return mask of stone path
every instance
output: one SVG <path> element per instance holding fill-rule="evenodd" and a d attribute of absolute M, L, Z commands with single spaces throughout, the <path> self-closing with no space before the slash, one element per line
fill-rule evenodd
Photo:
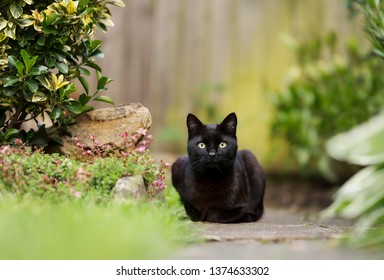
<path fill-rule="evenodd" d="M 305 213 L 289 213 L 288 211 L 279 209 L 267 209 L 264 216 L 260 221 L 255 223 L 233 224 L 219 224 L 197 223 L 194 224 L 198 234 L 204 238 L 205 242 L 188 247 L 179 252 L 175 257 L 177 259 L 384 259 L 384 252 L 375 250 L 357 250 L 337 245 L 337 239 L 344 233 L 353 230 L 352 222 L 338 219 L 326 220 L 320 220 L 316 215 Z"/>

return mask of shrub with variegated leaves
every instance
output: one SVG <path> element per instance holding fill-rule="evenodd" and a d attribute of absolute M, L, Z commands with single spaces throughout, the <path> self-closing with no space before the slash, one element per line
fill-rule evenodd
<path fill-rule="evenodd" d="M 102 57 L 101 41 L 94 39 L 94 33 L 96 28 L 106 31 L 108 26 L 113 25 L 110 16 L 109 4 L 121 7 L 125 6 L 122 0 L 11 0 L 1 0 L 0 5 L 0 143 L 11 143 L 15 138 L 19 138 L 29 145 L 45 147 L 51 141 L 62 143 L 60 135 L 68 132 L 68 126 L 74 123 L 77 116 L 93 109 L 88 103 L 94 100 L 112 103 L 111 98 L 99 94 L 111 80 L 101 74 L 101 69 L 94 59 Z M 91 92 L 87 79 L 91 71 L 96 71 L 98 79 L 96 90 Z M 31 120 L 35 122 L 39 129 L 24 131 L 22 124 Z M 74 83 L 76 79 L 80 81 L 83 89 L 77 89 Z M 74 98 L 75 91 L 78 97 Z"/>

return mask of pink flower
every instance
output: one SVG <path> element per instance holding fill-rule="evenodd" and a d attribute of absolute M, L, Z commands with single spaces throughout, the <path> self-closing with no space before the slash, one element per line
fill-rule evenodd
<path fill-rule="evenodd" d="M 140 153 L 141 153 L 145 152 L 146 148 L 146 146 L 145 145 L 141 145 L 139 146 L 138 146 L 136 150 Z"/>
<path fill-rule="evenodd" d="M 146 135 L 147 134 L 147 130 L 143 128 L 139 128 L 137 131 L 138 134 L 142 135 Z"/>
<path fill-rule="evenodd" d="M 163 190 L 167 187 L 166 186 L 163 180 L 159 179 L 158 179 L 153 182 L 153 186 L 159 190 Z"/>
<path fill-rule="evenodd" d="M 73 189 L 71 189 L 70 192 L 71 195 L 76 198 L 80 198 L 82 196 L 81 192 L 77 191 L 76 191 Z"/>
<path fill-rule="evenodd" d="M 166 162 L 165 162 L 161 160 L 162 161 L 160 161 L 163 166 L 165 167 L 169 167 L 172 165 L 170 163 Z"/>
<path fill-rule="evenodd" d="M 129 133 L 127 132 L 123 132 L 125 133 L 121 133 L 119 136 L 123 138 L 128 138 L 129 137 Z"/>
<path fill-rule="evenodd" d="M 146 139 L 151 142 L 152 140 L 153 142 L 153 136 L 149 134 L 150 135 L 147 135 Z"/>
<path fill-rule="evenodd" d="M 12 148 L 8 145 L 1 147 L 0 154 L 3 154 L 8 155 L 12 153 Z"/>

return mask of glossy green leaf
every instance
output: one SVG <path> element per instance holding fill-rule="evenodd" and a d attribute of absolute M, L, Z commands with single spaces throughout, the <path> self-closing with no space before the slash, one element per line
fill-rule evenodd
<path fill-rule="evenodd" d="M 113 5 L 120 7 L 125 7 L 125 3 L 121 0 L 109 0 L 109 4 L 110 3 Z"/>
<path fill-rule="evenodd" d="M 62 95 L 60 95 L 64 98 L 68 97 L 71 94 L 77 91 L 76 87 L 75 87 L 74 83 L 71 83 L 65 86 L 65 87 L 60 89 L 61 92 L 62 90 Z"/>
<path fill-rule="evenodd" d="M 52 120 L 59 118 L 63 113 L 63 110 L 59 107 L 55 107 L 50 114 L 51 115 L 49 115 Z"/>
<path fill-rule="evenodd" d="M 18 18 L 20 17 L 23 11 L 22 7 L 15 1 L 15 2 L 11 4 L 10 9 L 10 11 L 13 17 L 17 19 Z"/>
<path fill-rule="evenodd" d="M 16 63 L 19 60 L 15 57 L 17 56 L 11 55 L 9 55 L 8 58 L 8 64 L 11 69 L 12 70 L 17 72 Z"/>
<path fill-rule="evenodd" d="M 379 203 L 381 203 L 384 197 L 384 169 L 373 166 L 369 166 L 360 171 L 344 184 L 336 194 L 335 201 L 324 213 L 324 214 L 329 216 L 335 214 L 341 215 L 347 218 L 356 218 L 371 210 Z"/>
<path fill-rule="evenodd" d="M 19 76 L 23 76 L 24 72 L 24 68 L 25 68 L 24 64 L 20 61 L 16 61 L 16 64 L 15 65 L 17 69 L 18 73 Z"/>
<path fill-rule="evenodd" d="M 113 80 L 111 79 L 110 79 L 107 77 L 103 77 L 105 76 L 101 77 L 98 79 L 97 90 L 105 90 L 105 86 Z"/>
<path fill-rule="evenodd" d="M 28 104 L 30 102 L 32 102 L 32 98 L 34 93 L 29 90 L 25 89 L 22 89 L 21 92 L 26 102 L 27 100 Z M 28 113 L 30 113 L 29 111 Z"/>
<path fill-rule="evenodd" d="M 71 112 L 75 114 L 81 114 L 83 111 L 83 106 L 80 102 L 74 101 L 73 101 L 70 103 L 65 105 L 65 108 Z"/>
<path fill-rule="evenodd" d="M 16 21 L 19 26 L 23 27 L 27 27 L 33 25 L 35 21 L 34 19 L 28 17 L 24 17 L 22 16 L 20 17 L 16 20 Z"/>
<path fill-rule="evenodd" d="M 30 59 L 30 57 L 28 53 L 25 49 L 22 49 L 20 53 L 23 59 L 25 65 L 27 65 L 29 63 Z"/>
<path fill-rule="evenodd" d="M 45 44 L 45 38 L 46 37 L 42 36 L 38 38 L 40 39 L 37 40 L 37 44 L 40 46 L 44 46 Z"/>
<path fill-rule="evenodd" d="M 36 93 L 36 92 L 38 89 L 38 85 L 35 80 L 31 79 L 29 79 L 25 81 L 25 83 L 28 87 L 31 92 Z"/>
<path fill-rule="evenodd" d="M 361 165 L 366 165 L 384 163 L 384 114 L 381 114 L 345 133 L 340 134 L 330 139 L 326 145 L 328 153 L 333 157 L 339 160 Z"/>
<path fill-rule="evenodd" d="M 4 33 L 10 38 L 14 40 L 16 40 L 16 25 L 11 25 L 13 26 L 8 26 L 8 27 L 4 29 Z"/>
<path fill-rule="evenodd" d="M 88 61 L 87 60 L 86 65 L 96 70 L 97 71 L 101 72 L 102 70 L 98 64 L 97 66 L 97 64 L 90 61 Z"/>
<path fill-rule="evenodd" d="M 88 94 L 82 93 L 84 94 L 81 94 L 79 98 L 79 102 L 83 105 L 85 105 L 91 100 L 91 96 L 86 95 Z"/>
<path fill-rule="evenodd" d="M 47 56 L 43 59 L 45 60 L 45 65 L 48 67 L 55 67 L 56 62 L 56 58 L 53 56 Z"/>
<path fill-rule="evenodd" d="M 31 69 L 34 65 L 35 64 L 38 57 L 39 56 L 35 56 L 31 58 L 27 51 L 23 49 L 21 51 L 21 56 L 22 56 L 25 67 L 25 71 L 27 75 L 29 73 Z"/>
<path fill-rule="evenodd" d="M 89 54 L 90 56 L 96 51 L 100 49 L 102 42 L 101 40 L 90 40 L 86 42 L 86 44 L 88 48 Z"/>
<path fill-rule="evenodd" d="M 39 84 L 43 85 L 46 89 L 51 90 L 51 86 L 48 79 L 46 77 L 42 76 L 37 76 L 36 79 L 41 83 Z"/>
<path fill-rule="evenodd" d="M 6 40 L 7 38 L 7 36 L 5 34 L 1 33 L 0 34 L 0 43 Z M 0 50 L 1 52 L 1 48 Z"/>
<path fill-rule="evenodd" d="M 0 30 L 4 29 L 7 25 L 8 23 L 8 21 L 3 18 L 0 18 Z"/>
<path fill-rule="evenodd" d="M 88 76 L 90 76 L 90 71 L 87 69 L 83 67 L 80 67 L 78 68 L 81 74 Z"/>
<path fill-rule="evenodd" d="M 32 102 L 43 102 L 47 100 L 47 96 L 43 93 L 39 91 L 38 91 L 33 95 L 32 100 Z"/>
<path fill-rule="evenodd" d="M 103 102 L 108 103 L 113 105 L 114 103 L 112 99 L 110 97 L 106 96 L 99 96 L 94 99 L 94 100 Z"/>
<path fill-rule="evenodd" d="M 82 85 L 84 89 L 87 94 L 89 93 L 89 86 L 88 81 L 84 78 L 80 76 L 79 75 L 78 79 Z"/>
<path fill-rule="evenodd" d="M 88 105 L 84 105 L 82 108 L 81 114 L 82 112 L 82 114 L 93 110 L 95 108 L 92 106 Z"/>
<path fill-rule="evenodd" d="M 66 74 L 68 73 L 69 69 L 67 64 L 61 62 L 57 62 L 59 63 L 56 63 L 56 66 L 61 73 Z"/>
<path fill-rule="evenodd" d="M 8 97 L 10 97 L 14 95 L 18 92 L 19 88 L 20 87 L 11 86 L 13 87 L 5 87 L 3 90 L 3 94 Z"/>
<path fill-rule="evenodd" d="M 20 78 L 19 80 L 19 77 L 17 77 L 11 76 L 4 79 L 4 87 L 8 87 L 13 85 L 19 82 Z"/>
<path fill-rule="evenodd" d="M 92 52 L 93 53 L 89 55 L 89 58 L 93 58 L 91 59 L 98 58 L 104 58 L 104 53 L 100 50 L 96 50 Z"/>
<path fill-rule="evenodd" d="M 88 3 L 92 0 L 79 0 L 78 8 L 81 9 L 82 9 L 88 5 Z"/>
<path fill-rule="evenodd" d="M 29 72 L 29 76 L 35 76 L 42 75 L 48 73 L 48 68 L 46 66 L 40 65 L 38 66 L 32 67 L 30 71 Z"/>
<path fill-rule="evenodd" d="M 44 22 L 43 20 L 43 25 L 46 26 L 52 25 L 56 23 L 54 22 L 59 18 L 59 14 L 53 13 L 51 14 L 45 18 Z"/>
<path fill-rule="evenodd" d="M 12 137 L 15 137 L 19 132 L 19 130 L 14 128 L 10 128 L 8 129 L 7 129 L 4 135 L 4 139 L 7 140 L 8 140 Z"/>

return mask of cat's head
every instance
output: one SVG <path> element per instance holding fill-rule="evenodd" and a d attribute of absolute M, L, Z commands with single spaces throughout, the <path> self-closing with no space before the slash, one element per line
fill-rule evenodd
<path fill-rule="evenodd" d="M 203 124 L 195 115 L 191 114 L 187 115 L 188 138 L 188 154 L 195 171 L 203 173 L 210 170 L 215 170 L 225 172 L 232 167 L 235 161 L 238 147 L 236 134 L 237 122 L 237 118 L 235 113 L 231 113 L 219 124 Z"/>

